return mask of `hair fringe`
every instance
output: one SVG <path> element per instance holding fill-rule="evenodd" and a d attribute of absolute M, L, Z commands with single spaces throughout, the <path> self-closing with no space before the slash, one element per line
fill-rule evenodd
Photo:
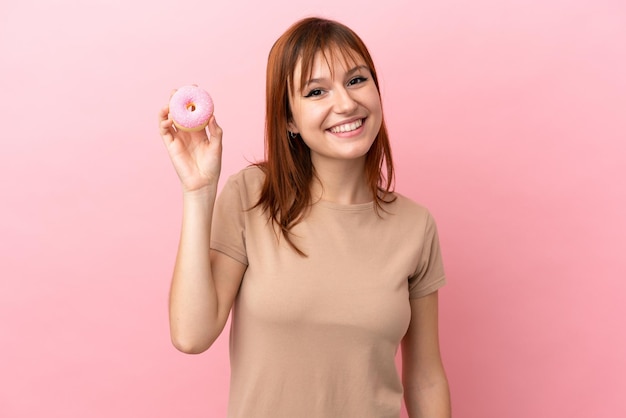
<path fill-rule="evenodd" d="M 290 246 L 301 256 L 307 256 L 292 240 L 292 228 L 300 222 L 306 214 L 312 202 L 310 185 L 316 174 L 310 158 L 310 151 L 303 141 L 291 141 L 288 134 L 288 123 L 292 115 L 289 104 L 289 89 L 295 86 L 294 71 L 300 59 L 302 59 L 301 88 L 310 74 L 316 53 L 322 51 L 327 62 L 335 61 L 337 51 L 346 59 L 354 61 L 362 57 L 368 66 L 377 89 L 381 93 L 373 61 L 364 43 L 351 29 L 335 21 L 312 17 L 295 23 L 276 41 L 269 53 L 267 68 L 265 141 L 265 161 L 253 164 L 266 173 L 259 200 L 252 208 L 261 207 L 277 229 L 277 239 L 282 235 Z M 365 175 L 375 203 L 375 210 L 378 215 L 385 210 L 383 205 L 395 201 L 393 193 L 395 178 L 390 143 L 384 117 L 379 132 L 366 156 Z"/>

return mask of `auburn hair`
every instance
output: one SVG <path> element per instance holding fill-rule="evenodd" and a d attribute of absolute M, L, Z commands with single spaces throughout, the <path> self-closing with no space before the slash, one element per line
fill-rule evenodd
<path fill-rule="evenodd" d="M 316 174 L 310 156 L 310 150 L 302 140 L 289 140 L 288 124 L 292 117 L 289 101 L 290 91 L 296 91 L 295 86 L 299 82 L 299 90 L 303 88 L 311 73 L 316 56 L 320 51 L 329 63 L 338 58 L 354 63 L 361 58 L 368 68 L 379 93 L 380 89 L 374 63 L 364 43 L 356 33 L 346 26 L 336 21 L 314 17 L 309 17 L 296 22 L 276 41 L 270 51 L 267 64 L 265 142 L 265 161 L 255 164 L 265 172 L 265 178 L 260 197 L 255 207 L 260 207 L 267 211 L 269 218 L 279 229 L 278 233 L 283 235 L 292 248 L 300 254 L 305 255 L 290 239 L 291 229 L 302 219 L 312 202 L 311 183 Z M 380 129 L 366 156 L 364 174 L 369 185 L 377 212 L 383 208 L 383 204 L 394 200 L 393 193 L 394 172 L 389 137 L 383 116 Z M 299 62 L 301 66 L 301 80 L 294 80 L 294 72 Z"/>

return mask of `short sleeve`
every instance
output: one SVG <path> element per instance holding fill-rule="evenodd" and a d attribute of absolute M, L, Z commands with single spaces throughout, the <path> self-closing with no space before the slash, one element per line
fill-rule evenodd
<path fill-rule="evenodd" d="M 409 278 L 409 298 L 413 299 L 425 296 L 436 291 L 446 283 L 442 257 L 436 223 L 430 214 L 428 213 L 423 235 L 423 242 L 416 270 L 413 275 Z"/>
<path fill-rule="evenodd" d="M 240 192 L 240 186 L 235 175 L 228 179 L 216 201 L 212 220 L 211 239 L 211 249 L 221 252 L 245 265 L 249 264 L 248 263 L 245 238 L 245 209 L 242 200 L 242 196 Z"/>

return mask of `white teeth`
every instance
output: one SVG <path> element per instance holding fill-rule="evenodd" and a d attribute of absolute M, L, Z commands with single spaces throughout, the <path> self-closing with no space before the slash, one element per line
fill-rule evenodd
<path fill-rule="evenodd" d="M 349 123 L 333 127 L 329 130 L 333 133 L 338 133 L 349 132 L 358 129 L 362 124 L 362 118 L 351 123 Z"/>

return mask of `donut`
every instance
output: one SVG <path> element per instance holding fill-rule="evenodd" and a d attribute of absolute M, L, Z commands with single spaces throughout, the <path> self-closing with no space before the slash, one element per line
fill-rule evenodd
<path fill-rule="evenodd" d="M 177 129 L 190 132 L 199 131 L 205 128 L 214 110 L 214 105 L 211 97 L 208 92 L 197 86 L 190 85 L 179 88 L 172 96 L 169 103 L 169 109 L 170 115 Z"/>

